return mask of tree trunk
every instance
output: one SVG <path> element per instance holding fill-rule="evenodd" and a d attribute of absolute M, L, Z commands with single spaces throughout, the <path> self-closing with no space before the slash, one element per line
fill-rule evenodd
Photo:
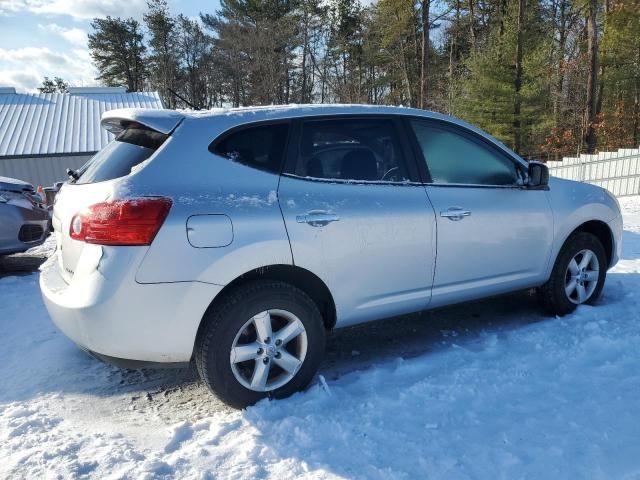
<path fill-rule="evenodd" d="M 513 131 L 514 137 L 513 141 L 514 145 L 514 149 L 517 153 L 521 153 L 521 96 L 520 94 L 522 85 L 523 67 L 523 35 L 525 14 L 526 0 L 519 0 L 518 5 L 517 32 L 514 86 L 515 93 L 514 98 L 514 110 Z"/>
<path fill-rule="evenodd" d="M 307 103 L 307 84 L 308 80 L 307 69 L 307 60 L 309 44 L 309 15 L 305 11 L 305 19 L 303 27 L 304 28 L 303 39 L 302 59 L 301 72 L 302 76 L 301 97 L 301 103 Z"/>
<path fill-rule="evenodd" d="M 461 4 L 460 0 L 456 0 L 455 5 L 455 27 L 451 35 L 449 57 L 449 74 L 448 97 L 448 114 L 453 116 L 454 110 L 453 104 L 454 92 L 454 63 L 457 64 L 458 60 L 457 42 L 458 40 L 458 27 L 460 23 L 460 16 Z"/>
<path fill-rule="evenodd" d="M 406 89 L 410 106 L 415 108 L 415 100 L 412 94 L 411 82 L 408 71 L 408 62 L 404 42 L 402 38 L 400 38 L 399 43 L 401 54 L 401 65 L 405 82 L 407 87 Z"/>
<path fill-rule="evenodd" d="M 505 19 L 507 12 L 507 0 L 500 0 L 499 30 L 499 36 L 498 59 L 498 64 L 502 65 L 503 57 L 504 43 L 505 23 Z"/>
<path fill-rule="evenodd" d="M 420 108 L 425 109 L 427 108 L 427 101 L 428 89 L 427 81 L 429 52 L 429 39 L 430 25 L 429 21 L 431 0 L 421 0 L 422 47 L 421 71 L 420 82 Z"/>
<path fill-rule="evenodd" d="M 584 141 L 587 153 L 594 153 L 596 149 L 597 141 L 595 126 L 597 118 L 597 97 L 598 75 L 598 43 L 596 17 L 597 11 L 597 0 L 589 0 L 586 22 L 588 46 L 587 102 L 585 112 L 585 134 Z"/>
<path fill-rule="evenodd" d="M 561 0 L 560 7 L 560 16 L 558 30 L 559 39 L 558 44 L 558 59 L 556 67 L 556 71 L 555 92 L 553 100 L 554 125 L 557 129 L 560 125 L 561 111 L 560 101 L 561 102 L 564 84 L 564 63 L 567 38 L 567 0 Z"/>
<path fill-rule="evenodd" d="M 475 11 L 474 0 L 469 0 L 469 4 L 470 26 L 470 39 L 472 50 L 475 50 L 476 42 L 475 18 Z"/>
<path fill-rule="evenodd" d="M 633 141 L 633 146 L 637 146 L 640 145 L 640 130 L 639 126 L 640 118 L 640 72 L 636 72 L 634 80 L 634 92 L 633 125 L 632 129 Z M 637 55 L 636 60 L 640 63 L 640 40 L 637 47 Z"/>
<path fill-rule="evenodd" d="M 602 110 L 602 104 L 604 95 L 605 87 L 605 79 L 604 75 L 605 71 L 605 52 L 604 48 L 600 51 L 599 74 L 599 81 L 597 98 L 596 105 L 596 116 L 598 116 Z M 609 13 L 610 9 L 610 0 L 605 0 L 604 5 L 604 13 L 605 15 L 604 20 L 603 35 L 606 39 L 607 23 L 607 17 Z"/>

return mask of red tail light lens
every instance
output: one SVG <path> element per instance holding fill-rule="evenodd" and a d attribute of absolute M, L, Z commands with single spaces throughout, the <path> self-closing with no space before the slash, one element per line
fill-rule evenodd
<path fill-rule="evenodd" d="M 94 244 L 121 246 L 131 246 L 150 245 L 163 223 L 173 203 L 170 199 L 162 197 L 143 197 L 124 200 L 94 204 L 76 214 L 72 219 L 70 227 L 70 235 L 72 239 Z"/>

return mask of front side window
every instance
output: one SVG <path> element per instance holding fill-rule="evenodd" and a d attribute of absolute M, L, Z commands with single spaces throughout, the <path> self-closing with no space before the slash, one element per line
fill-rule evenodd
<path fill-rule="evenodd" d="M 278 123 L 245 127 L 224 137 L 220 141 L 214 142 L 210 150 L 214 153 L 246 165 L 276 173 L 280 173 L 281 166 L 288 130 L 288 123 Z"/>
<path fill-rule="evenodd" d="M 401 182 L 409 179 L 402 155 L 399 140 L 393 122 L 385 119 L 337 119 L 329 120 L 307 121 L 303 123 L 299 147 L 299 152 L 294 173 L 296 176 L 326 179 L 356 181 L 378 181 Z"/>
<path fill-rule="evenodd" d="M 515 185 L 518 181 L 518 176 L 515 164 L 512 160 L 498 152 L 466 136 L 446 127 L 441 127 L 424 121 L 411 121 L 410 123 L 430 173 L 433 183 L 442 184 L 457 184 L 501 186 Z"/>

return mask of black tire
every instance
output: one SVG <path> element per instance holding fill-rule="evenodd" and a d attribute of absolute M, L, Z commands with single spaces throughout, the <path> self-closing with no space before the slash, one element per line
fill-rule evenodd
<path fill-rule="evenodd" d="M 284 398 L 307 387 L 316 373 L 324 356 L 325 344 L 325 330 L 321 315 L 316 304 L 301 290 L 285 282 L 264 280 L 251 282 L 241 286 L 228 293 L 205 314 L 202 327 L 195 345 L 195 362 L 199 375 L 213 393 L 225 403 L 235 408 L 243 408 L 251 405 L 264 398 Z M 247 388 L 238 381 L 231 367 L 230 354 L 236 336 L 246 322 L 259 313 L 272 309 L 284 310 L 296 316 L 304 326 L 307 338 L 306 355 L 295 376 L 284 385 L 271 391 L 260 392 Z"/>
<path fill-rule="evenodd" d="M 599 265 L 599 273 L 597 283 L 594 291 L 585 303 L 594 304 L 600 296 L 605 281 L 608 264 L 604 247 L 597 237 L 589 233 L 583 232 L 576 232 L 568 238 L 558 254 L 549 280 L 537 289 L 538 301 L 548 314 L 561 316 L 573 312 L 578 305 L 571 301 L 565 291 L 565 280 L 569 263 L 580 251 L 588 249 L 596 255 Z"/>

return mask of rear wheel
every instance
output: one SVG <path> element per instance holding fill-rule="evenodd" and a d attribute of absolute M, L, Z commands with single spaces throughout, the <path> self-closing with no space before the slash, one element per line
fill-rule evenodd
<path fill-rule="evenodd" d="M 538 289 L 538 299 L 547 312 L 556 315 L 562 315 L 572 312 L 579 305 L 585 303 L 592 304 L 597 300 L 602 290 L 606 275 L 606 256 L 604 248 L 599 240 L 594 235 L 583 232 L 577 232 L 566 241 L 557 258 L 550 278 L 543 286 Z"/>
<path fill-rule="evenodd" d="M 225 296 L 204 318 L 205 323 L 197 341 L 195 353 L 196 366 L 202 379 L 213 393 L 226 403 L 237 408 L 243 408 L 265 397 L 282 398 L 306 387 L 315 375 L 324 354 L 325 332 L 321 316 L 316 305 L 305 293 L 289 284 L 276 281 L 259 281 L 242 286 Z"/>

